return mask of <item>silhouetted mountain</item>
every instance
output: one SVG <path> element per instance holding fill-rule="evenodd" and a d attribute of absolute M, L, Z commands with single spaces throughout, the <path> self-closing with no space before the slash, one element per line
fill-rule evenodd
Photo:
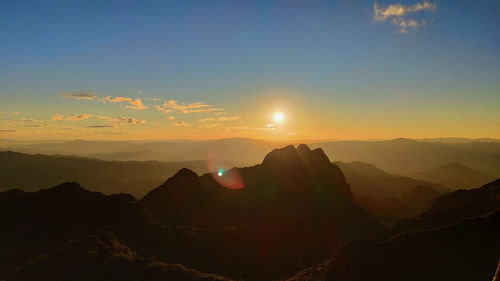
<path fill-rule="evenodd" d="M 265 157 L 262 164 L 246 168 L 235 168 L 220 176 L 209 174 L 198 177 L 190 170 L 182 170 L 162 185 L 152 191 L 141 200 L 151 211 L 154 217 L 168 224 L 195 225 L 213 227 L 244 225 L 258 234 L 260 247 L 259 251 L 262 264 L 272 265 L 276 263 L 276 256 L 288 257 L 288 265 L 281 261 L 260 278 L 278 278 L 287 272 L 283 269 L 312 263 L 326 257 L 331 250 L 344 241 L 364 237 L 374 236 L 382 231 L 383 227 L 358 206 L 353 197 L 342 173 L 338 167 L 332 164 L 321 149 L 311 150 L 306 145 L 301 145 L 296 149 L 293 145 L 274 150 Z"/>
<path fill-rule="evenodd" d="M 63 281 L 71 280 L 116 281 L 134 281 L 138 280 L 149 281 L 165 280 L 188 281 L 223 281 L 228 279 L 217 275 L 201 273 L 178 264 L 169 264 L 144 258 L 137 255 L 135 251 L 122 244 L 114 234 L 104 232 L 90 235 L 78 240 L 72 240 L 66 243 L 63 247 L 48 254 L 36 258 L 18 269 L 7 281 L 23 281 L 40 280 Z"/>
<path fill-rule="evenodd" d="M 500 179 L 478 188 L 469 190 L 459 190 L 443 196 L 435 200 L 431 208 L 428 211 L 421 213 L 417 219 L 404 220 L 395 225 L 393 229 L 394 233 L 410 230 L 423 229 L 432 228 L 447 224 L 453 223 L 463 218 L 478 216 L 494 210 L 500 207 Z"/>
<path fill-rule="evenodd" d="M 417 186 L 412 189 L 402 194 L 401 199 L 402 203 L 419 212 L 422 212 L 430 208 L 436 198 L 437 199 L 444 194 L 435 190 L 429 186 Z"/>
<path fill-rule="evenodd" d="M 381 222 L 385 224 L 390 226 L 401 220 L 406 219 L 413 218 L 417 216 L 418 212 L 407 205 L 402 203 L 400 199 L 396 198 L 379 198 L 365 197 L 361 197 L 357 199 L 358 204 L 365 210 Z"/>
<path fill-rule="evenodd" d="M 34 191 L 50 187 L 65 181 L 77 181 L 92 190 L 108 193 L 115 193 L 126 192 L 141 197 L 153 187 L 158 185 L 181 168 L 186 167 L 199 172 L 207 172 L 206 161 L 200 161 L 165 163 L 152 161 L 146 162 L 127 162 L 105 161 L 93 159 L 59 156 L 35 155 L 12 152 L 0 152 L 0 191 L 17 188 L 29 191 Z"/>
<path fill-rule="evenodd" d="M 349 242 L 335 252 L 331 259 L 324 263 L 300 272 L 288 281 L 324 281 L 328 280 L 341 281 L 363 281 L 367 280 L 396 281 L 404 280 L 411 281 L 419 281 L 423 280 L 434 281 L 450 280 L 459 281 L 472 281 L 491 280 L 497 266 L 500 249 L 500 240 L 497 235 L 500 231 L 500 210 L 480 217 L 466 219 L 458 223 L 440 228 L 422 231 L 405 233 L 386 241 L 378 242 L 370 240 Z"/>
<path fill-rule="evenodd" d="M 450 163 L 425 172 L 414 173 L 414 177 L 441 184 L 450 188 L 455 189 L 465 189 L 480 186 L 489 182 L 495 179 L 494 177 L 485 174 L 471 169 L 459 163 Z"/>
<path fill-rule="evenodd" d="M 357 161 L 348 163 L 337 161 L 335 163 L 342 171 L 351 187 L 353 193 L 355 197 L 388 198 L 394 197 L 399 198 L 404 193 L 409 191 L 417 186 L 428 186 L 442 193 L 450 191 L 448 189 L 438 184 L 425 181 L 388 173 L 379 169 L 371 164 Z"/>
<path fill-rule="evenodd" d="M 16 267 L 33 258 L 38 254 L 52 251 L 62 243 L 70 239 L 77 238 L 97 230 L 110 231 L 117 234 L 122 239 L 132 246 L 144 240 L 144 233 L 137 230 L 146 230 L 152 227 L 153 220 L 148 210 L 143 207 L 133 196 L 126 194 L 118 194 L 107 196 L 97 192 L 92 192 L 85 190 L 76 183 L 64 183 L 49 189 L 42 190 L 34 193 L 15 190 L 0 193 L 0 249 L 0 274 L 10 272 Z"/>

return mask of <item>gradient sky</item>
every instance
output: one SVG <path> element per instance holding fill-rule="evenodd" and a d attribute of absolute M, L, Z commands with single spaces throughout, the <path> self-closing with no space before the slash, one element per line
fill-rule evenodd
<path fill-rule="evenodd" d="M 3 1 L 0 17 L 0 138 L 35 139 L 203 139 L 233 137 L 250 137 L 264 139 L 377 139 L 401 137 L 500 137 L 500 0 L 470 1 L 453 0 L 431 1 L 316 1 L 312 0 L 224 1 L 12 1 Z M 273 125 L 271 115 L 276 111 L 285 112 L 285 122 Z"/>

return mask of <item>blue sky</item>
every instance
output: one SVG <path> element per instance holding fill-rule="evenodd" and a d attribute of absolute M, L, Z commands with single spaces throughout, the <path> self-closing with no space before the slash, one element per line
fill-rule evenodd
<path fill-rule="evenodd" d="M 281 1 L 6 1 L 0 12 L 0 58 L 0 103 L 2 137 L 71 138 L 82 133 L 89 138 L 107 138 L 115 132 L 117 138 L 197 138 L 227 136 L 322 138 L 370 138 L 446 136 L 500 137 L 500 35 L 500 1 L 334 1 L 288 0 Z M 186 105 L 201 102 L 240 118 L 211 128 L 198 128 L 201 118 L 215 118 L 212 112 L 177 113 L 176 119 L 165 121 L 164 117 L 173 116 L 154 109 L 168 99 Z M 133 127 L 117 124 L 96 132 L 87 128 L 104 120 L 94 118 L 66 124 L 52 120 L 55 114 L 89 114 L 116 118 L 127 117 L 148 121 Z M 104 96 L 139 98 L 149 108 L 144 110 L 126 108 L 126 102 L 101 102 Z M 276 110 L 286 111 L 288 123 L 280 129 L 267 130 L 269 116 Z M 97 98 L 88 100 L 62 98 L 61 92 L 91 92 Z M 44 127 L 25 126 L 29 121 L 15 122 L 19 119 L 37 119 Z M 376 18 L 374 4 L 387 14 L 386 18 Z M 55 132 L 62 126 L 73 129 L 73 134 Z M 403 14 L 396 12 L 402 6 Z"/>

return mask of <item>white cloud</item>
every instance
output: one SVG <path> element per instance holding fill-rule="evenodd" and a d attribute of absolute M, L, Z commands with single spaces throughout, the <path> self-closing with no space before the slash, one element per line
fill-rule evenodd
<path fill-rule="evenodd" d="M 413 5 L 393 4 L 382 7 L 375 2 L 373 6 L 374 16 L 374 20 L 378 22 L 383 22 L 391 18 L 391 24 L 397 26 L 400 33 L 408 33 L 411 29 L 415 30 L 419 27 L 427 25 L 425 20 L 408 19 L 407 15 L 423 11 L 430 12 L 436 12 L 437 4 L 426 1 L 421 3 L 417 3 Z"/>
<path fill-rule="evenodd" d="M 58 95 L 64 98 L 76 99 L 83 100 L 92 100 L 97 98 L 97 95 L 87 91 L 79 91 L 75 92 L 63 92 Z"/>

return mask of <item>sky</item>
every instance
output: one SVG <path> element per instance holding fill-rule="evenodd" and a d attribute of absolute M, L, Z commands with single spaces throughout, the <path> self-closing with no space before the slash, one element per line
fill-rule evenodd
<path fill-rule="evenodd" d="M 370 139 L 446 137 L 500 137 L 500 1 L 445 0 L 435 1 L 317 1 L 313 0 L 223 1 L 70 1 L 11 1 L 3 1 L 0 19 L 0 138 L 33 140 L 39 139 L 151 140 L 168 139 L 211 139 L 233 137 L 248 137 L 268 140 L 279 139 Z M 275 112 L 283 112 L 284 120 L 279 123 L 272 119 Z"/>

